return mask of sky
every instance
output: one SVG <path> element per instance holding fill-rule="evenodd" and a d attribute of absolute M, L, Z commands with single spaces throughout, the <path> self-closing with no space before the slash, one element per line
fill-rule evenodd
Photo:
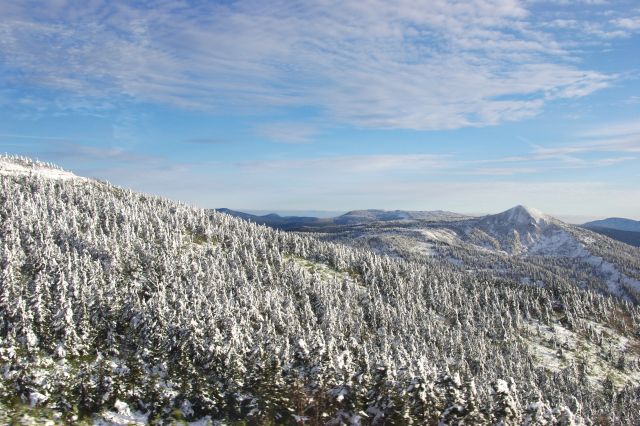
<path fill-rule="evenodd" d="M 396 1 L 374 0 L 149 1 L 53 0 L 44 2 L 0 0 L 0 151 L 50 161 L 76 173 L 200 206 L 282 212 L 322 211 L 341 212 L 356 209 L 448 210 L 465 213 L 495 213 L 521 203 L 574 222 L 599 217 L 617 216 L 640 219 L 640 3 L 635 0 L 534 0 Z"/>

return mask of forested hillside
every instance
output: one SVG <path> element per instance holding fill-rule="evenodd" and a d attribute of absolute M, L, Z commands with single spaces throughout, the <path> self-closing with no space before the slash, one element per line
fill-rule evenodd
<path fill-rule="evenodd" d="M 563 284 L 590 289 L 600 293 L 614 295 L 636 304 L 640 303 L 640 249 L 604 236 L 585 228 L 568 224 L 524 206 L 517 206 L 502 213 L 478 217 L 439 217 L 437 213 L 430 218 L 392 221 L 375 221 L 365 224 L 351 224 L 318 228 L 302 226 L 287 228 L 300 232 L 312 233 L 315 237 L 326 241 L 337 242 L 408 260 L 421 262 L 425 260 L 442 263 L 444 268 L 455 267 L 464 272 L 475 274 L 478 279 L 503 279 L 541 286 Z"/>
<path fill-rule="evenodd" d="M 611 238 L 636 247 L 640 247 L 640 232 L 635 231 L 631 231 L 621 230 L 604 227 L 589 226 L 588 229 L 592 231 L 600 234 L 605 235 Z"/>
<path fill-rule="evenodd" d="M 491 277 L 483 278 L 426 258 L 407 261 L 260 226 L 239 219 L 67 174 L 24 159 L 2 158 L 0 174 L 0 418 L 6 422 L 111 422 L 115 423 L 177 421 L 307 424 L 638 424 L 640 420 L 640 310 L 632 304 L 560 281 L 539 287 Z"/>

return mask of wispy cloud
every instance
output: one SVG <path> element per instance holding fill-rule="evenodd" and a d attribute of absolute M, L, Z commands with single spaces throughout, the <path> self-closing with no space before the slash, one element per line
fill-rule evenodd
<path fill-rule="evenodd" d="M 630 139 L 608 139 L 587 143 L 577 144 L 554 147 L 535 147 L 533 151 L 533 158 L 538 159 L 549 159 L 576 158 L 569 156 L 575 154 L 598 153 L 640 153 L 640 140 Z"/>
<path fill-rule="evenodd" d="M 303 169 L 308 176 L 317 175 L 342 179 L 346 176 L 359 175 L 386 175 L 403 172 L 421 175 L 442 175 L 457 176 L 468 175 L 501 177 L 528 174 L 539 174 L 577 169 L 599 168 L 632 161 L 637 161 L 639 157 L 631 154 L 640 153 L 640 140 L 609 140 L 593 141 L 549 147 L 532 145 L 529 152 L 518 156 L 481 158 L 470 160 L 459 157 L 452 153 L 435 155 L 423 154 L 336 155 L 307 158 L 292 158 L 236 162 L 235 167 L 258 173 L 268 172 L 297 173 Z"/>
<path fill-rule="evenodd" d="M 318 134 L 318 130 L 314 125 L 306 123 L 286 122 L 275 122 L 259 126 L 256 130 L 257 134 L 275 142 L 290 143 L 308 143 Z"/>
<path fill-rule="evenodd" d="M 0 134 L 0 140 L 18 140 L 41 141 L 68 141 L 68 138 L 64 137 L 48 136 L 35 135 L 19 134 L 15 134 L 12 133 L 8 134 Z"/>
<path fill-rule="evenodd" d="M 105 148 L 69 142 L 58 142 L 54 145 L 44 146 L 39 150 L 40 155 L 47 158 L 51 158 L 58 161 L 73 161 L 116 164 L 131 163 L 137 165 L 162 164 L 164 159 L 162 157 L 148 154 L 138 154 L 126 149 L 117 147 Z"/>
<path fill-rule="evenodd" d="M 578 141 L 573 143 L 546 147 L 534 146 L 531 155 L 527 158 L 532 159 L 547 160 L 554 159 L 578 165 L 610 165 L 637 159 L 637 157 L 629 154 L 640 154 L 640 122 L 635 121 L 618 122 L 603 124 L 588 130 L 578 133 L 577 137 Z M 578 156 L 589 154 L 599 154 L 598 158 L 585 159 Z"/>
<path fill-rule="evenodd" d="M 237 167 L 259 171 L 264 170 L 283 170 L 302 169 L 315 172 L 330 173 L 338 172 L 343 174 L 358 173 L 368 173 L 398 171 L 426 171 L 442 169 L 450 166 L 447 160 L 447 156 L 439 155 L 405 154 L 389 154 L 387 155 L 364 155 L 342 156 L 331 156 L 302 159 L 277 160 L 250 161 L 237 163 Z"/>
<path fill-rule="evenodd" d="M 510 176 L 522 174 L 526 174 L 539 173 L 542 169 L 535 167 L 481 167 L 477 168 L 470 168 L 465 171 L 465 173 L 470 175 L 491 176 Z"/>
<path fill-rule="evenodd" d="M 0 27 L 0 50 L 4 66 L 15 72 L 9 84 L 24 87 L 42 87 L 83 99 L 79 107 L 133 101 L 164 103 L 179 107 L 213 110 L 279 108 L 285 106 L 312 107 L 335 120 L 368 127 L 424 129 L 442 129 L 489 125 L 536 116 L 550 100 L 585 96 L 610 84 L 612 76 L 577 66 L 572 60 L 570 51 L 532 17 L 525 4 L 515 0 L 433 1 L 423 3 L 406 0 L 390 3 L 382 0 L 314 1 L 271 1 L 243 0 L 229 4 L 219 3 L 163 2 L 151 7 L 122 2 L 98 1 L 89 3 L 55 2 L 36 5 L 26 1 L 5 7 Z M 301 130 L 289 134 L 290 141 L 306 139 Z M 621 21 L 619 26 L 633 26 L 632 22 Z"/>
<path fill-rule="evenodd" d="M 191 138 L 186 140 L 185 142 L 190 144 L 205 145 L 218 145 L 230 143 L 226 139 L 214 137 L 204 137 L 202 138 Z"/>
<path fill-rule="evenodd" d="M 622 137 L 634 137 L 640 141 L 640 117 L 636 120 L 634 120 L 602 124 L 588 130 L 583 131 L 578 135 L 584 138 L 599 138 Z"/>

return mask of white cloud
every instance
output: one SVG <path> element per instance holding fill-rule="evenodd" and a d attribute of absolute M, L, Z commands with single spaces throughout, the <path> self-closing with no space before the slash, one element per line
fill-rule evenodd
<path fill-rule="evenodd" d="M 593 39 L 592 42 L 603 41 L 607 42 L 613 39 L 630 37 L 634 31 L 640 29 L 640 17 L 628 17 L 629 11 L 627 6 L 621 4 L 617 9 L 611 8 L 604 11 L 598 11 L 589 17 L 589 13 L 594 13 L 587 8 L 582 9 L 582 19 L 574 19 L 575 16 L 581 14 L 573 10 L 568 14 L 562 17 L 542 22 L 540 26 L 557 29 L 563 31 L 567 31 L 566 35 L 573 38 L 577 35 L 581 33 Z M 608 19 L 601 19 L 606 16 Z M 590 3 L 593 5 L 598 3 Z"/>
<path fill-rule="evenodd" d="M 601 124 L 591 129 L 582 132 L 578 135 L 585 138 L 602 138 L 621 137 L 634 136 L 640 139 L 640 120 L 632 120 L 628 121 L 624 121 Z"/>
<path fill-rule="evenodd" d="M 619 27 L 629 30 L 633 31 L 640 30 L 640 16 L 633 17 L 619 18 L 612 22 Z"/>
<path fill-rule="evenodd" d="M 578 68 L 568 60 L 569 53 L 554 38 L 531 20 L 531 13 L 517 0 L 433 1 L 428 2 L 367 0 L 270 1 L 243 0 L 227 5 L 208 3 L 166 2 L 147 9 L 116 2 L 29 4 L 10 7 L 0 23 L 0 50 L 4 64 L 22 75 L 13 84 L 24 87 L 40 85 L 84 97 L 165 103 L 185 108 L 214 109 L 251 108 L 256 111 L 285 106 L 310 106 L 339 121 L 370 127 L 425 129 L 441 129 L 488 125 L 525 118 L 539 113 L 549 100 L 585 96 L 608 85 L 611 77 L 592 70 Z"/>

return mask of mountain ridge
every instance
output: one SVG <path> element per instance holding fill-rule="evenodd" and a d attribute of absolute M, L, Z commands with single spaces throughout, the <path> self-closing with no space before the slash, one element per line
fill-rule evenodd
<path fill-rule="evenodd" d="M 367 220 L 362 219 L 363 211 L 355 211 L 353 220 L 333 221 L 310 227 L 293 224 L 285 229 L 293 231 L 303 231 L 320 232 L 326 239 L 369 248 L 381 253 L 410 258 L 417 256 L 443 260 L 457 265 L 472 264 L 477 271 L 499 271 L 491 264 L 504 262 L 501 257 L 519 258 L 522 264 L 514 271 L 522 282 L 541 282 L 548 281 L 526 275 L 526 265 L 535 261 L 535 257 L 544 257 L 546 262 L 561 262 L 564 266 L 553 274 L 554 279 L 560 279 L 564 274 L 581 276 L 580 281 L 604 293 L 634 301 L 640 300 L 640 253 L 634 247 L 624 244 L 612 249 L 601 249 L 612 244 L 608 237 L 584 228 L 569 224 L 533 208 L 517 205 L 499 213 L 476 217 L 463 216 L 439 218 L 437 214 L 426 220 L 400 218 L 395 211 L 388 212 L 383 210 L 366 210 Z"/>
<path fill-rule="evenodd" d="M 426 211 L 388 210 L 377 209 L 355 210 L 333 217 L 324 218 L 309 216 L 282 216 L 275 213 L 271 213 L 263 215 L 256 215 L 226 208 L 217 208 L 213 210 L 222 212 L 257 223 L 287 229 L 306 226 L 311 227 L 321 227 L 339 225 L 362 225 L 381 221 L 385 222 L 402 221 L 408 222 L 418 220 L 441 220 L 471 218 L 471 216 L 461 214 L 442 210 Z"/>
<path fill-rule="evenodd" d="M 582 224 L 583 227 L 592 228 L 606 228 L 624 231 L 640 232 L 640 221 L 624 218 L 616 217 L 606 218 L 607 219 L 597 220 L 593 221 Z"/>
<path fill-rule="evenodd" d="M 482 258 L 480 270 L 491 269 L 492 256 L 516 256 L 529 263 L 537 256 L 543 256 L 555 262 L 560 259 L 565 263 L 561 273 L 572 274 L 580 273 L 584 282 L 589 282 L 602 292 L 634 301 L 640 301 L 640 253 L 633 252 L 634 246 L 625 244 L 616 248 L 616 252 L 599 248 L 611 244 L 602 239 L 621 236 L 568 224 L 537 209 L 519 205 L 498 213 L 475 217 L 453 214 L 449 212 L 414 212 L 413 217 L 407 211 L 365 210 L 357 210 L 335 218 L 303 222 L 295 217 L 290 221 L 247 217 L 241 213 L 234 214 L 252 221 L 288 231 L 320 232 L 329 240 L 343 241 L 349 244 L 362 244 L 378 252 L 402 257 L 415 255 L 440 258 L 458 265 L 465 263 L 475 264 Z M 523 282 L 538 282 L 521 272 L 517 272 Z M 575 268 L 594 271 L 589 275 L 578 272 Z M 458 251 L 457 255 L 444 254 L 451 250 Z M 621 239 L 632 237 L 628 235 Z"/>
<path fill-rule="evenodd" d="M 604 228 L 593 226 L 586 228 L 594 232 L 601 234 L 613 239 L 636 247 L 640 247 L 640 232 L 628 231 L 624 231 L 616 229 L 610 228 Z"/>

